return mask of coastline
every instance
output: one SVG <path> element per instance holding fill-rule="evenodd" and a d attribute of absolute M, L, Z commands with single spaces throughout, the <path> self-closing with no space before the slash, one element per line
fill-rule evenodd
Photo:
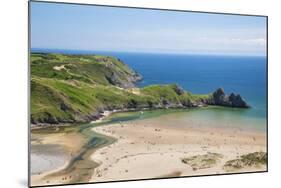
<path fill-rule="evenodd" d="M 105 119 L 113 114 L 117 113 L 136 112 L 148 111 L 159 110 L 187 110 L 205 108 L 222 108 L 235 110 L 244 110 L 244 108 L 235 107 L 231 107 L 219 105 L 205 105 L 201 104 L 197 106 L 191 106 L 189 107 L 181 105 L 168 106 L 164 107 L 161 106 L 157 107 L 153 107 L 149 108 L 147 107 L 139 108 L 141 107 L 135 108 L 127 108 L 119 109 L 105 110 L 101 111 L 98 115 L 94 116 L 91 120 L 83 122 L 62 123 L 51 124 L 49 123 L 43 123 L 31 124 L 30 128 L 32 129 L 30 130 L 42 129 L 50 127 L 51 128 L 61 127 L 65 127 L 74 126 L 80 124 L 100 123 Z"/>
<path fill-rule="evenodd" d="M 49 124 L 51 123 L 43 123 L 31 124 L 31 130 L 42 129 L 47 128 L 66 127 L 72 126 L 78 124 L 85 124 L 100 123 L 105 119 L 111 115 L 115 113 L 137 112 L 138 112 L 150 110 L 172 109 L 185 109 L 198 108 L 207 107 L 205 106 L 198 106 L 190 107 L 178 106 L 174 106 L 172 107 L 165 107 L 167 108 L 160 107 L 146 108 L 148 107 L 140 108 L 127 108 L 121 109 L 105 110 L 101 112 L 89 121 L 85 122 L 81 122 L 65 123 Z"/>

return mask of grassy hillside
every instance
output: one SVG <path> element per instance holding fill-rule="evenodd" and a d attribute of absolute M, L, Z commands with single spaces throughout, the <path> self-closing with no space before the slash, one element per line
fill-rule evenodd
<path fill-rule="evenodd" d="M 51 54 L 45 54 L 35 53 L 31 55 L 31 76 L 37 76 L 43 78 L 49 78 L 61 80 L 75 80 L 85 82 L 91 84 L 97 84 L 108 85 L 110 84 L 126 88 L 133 87 L 135 82 L 142 78 L 138 74 L 127 66 L 121 61 L 115 58 L 111 57 L 107 57 L 95 55 L 73 55 Z"/>
<path fill-rule="evenodd" d="M 120 60 L 113 57 L 100 56 L 96 55 L 73 55 L 51 54 L 31 53 L 31 122 L 34 124 L 46 123 L 51 124 L 63 123 L 86 122 L 97 119 L 104 110 L 122 109 L 120 110 L 131 109 L 154 108 L 185 107 L 198 106 L 200 105 L 212 103 L 212 94 L 208 95 L 194 95 L 185 91 L 177 85 L 154 85 L 143 88 L 137 88 L 133 85 L 142 78 L 138 73 L 131 69 Z"/>

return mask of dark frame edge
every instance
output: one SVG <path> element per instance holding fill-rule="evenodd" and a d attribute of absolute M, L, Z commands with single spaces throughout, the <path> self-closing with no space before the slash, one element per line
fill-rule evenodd
<path fill-rule="evenodd" d="M 27 185 L 28 187 L 32 187 L 31 184 L 31 146 L 31 122 L 30 118 L 31 114 L 31 88 L 30 84 L 31 80 L 30 63 L 31 44 L 31 1 L 28 1 L 27 5 L 28 9 L 28 29 L 27 27 L 28 33 L 28 60 L 27 64 L 28 74 L 28 87 L 27 91 L 28 97 L 28 134 L 28 170 L 27 168 L 28 175 L 27 173 L 28 178 Z"/>
<path fill-rule="evenodd" d="M 268 24 L 269 18 L 268 16 L 264 16 L 266 17 L 266 145 L 267 159 L 266 170 L 268 173 L 269 164 L 268 166 L 269 162 L 268 164 L 269 158 L 268 160 L 269 156 L 268 151 L 269 151 L 268 146 L 268 123 L 269 125 L 268 112 L 269 108 L 268 107 Z"/>

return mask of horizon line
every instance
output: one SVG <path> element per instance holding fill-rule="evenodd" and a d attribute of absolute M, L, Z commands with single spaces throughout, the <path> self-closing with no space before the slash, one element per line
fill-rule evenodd
<path fill-rule="evenodd" d="M 64 53 L 62 52 L 55 52 L 56 51 L 61 51 L 86 52 L 92 53 L 99 52 L 103 52 L 108 53 L 112 52 L 127 53 L 134 53 L 153 54 L 158 54 L 185 55 L 193 55 L 212 56 L 224 56 L 251 57 L 266 57 L 269 55 L 265 54 L 254 54 L 234 53 L 215 53 L 209 52 L 211 53 L 205 52 L 172 52 L 154 51 L 150 51 L 124 50 L 104 50 L 98 49 L 100 50 L 86 49 L 75 49 L 57 48 L 53 48 L 35 47 L 30 47 L 30 52 L 38 50 L 40 54 L 40 52 L 40 50 L 53 51 L 53 52 L 41 52 L 42 53 Z"/>

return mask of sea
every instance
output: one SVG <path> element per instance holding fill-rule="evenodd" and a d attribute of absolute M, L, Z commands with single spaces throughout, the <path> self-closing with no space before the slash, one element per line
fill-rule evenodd
<path fill-rule="evenodd" d="M 226 122 L 233 122 L 234 126 L 239 126 L 243 128 L 247 128 L 265 132 L 267 129 L 267 58 L 262 56 L 233 56 L 229 55 L 179 54 L 147 53 L 125 52 L 86 51 L 78 50 L 46 49 L 33 48 L 31 52 L 57 53 L 72 54 L 94 54 L 112 56 L 116 57 L 120 59 L 143 76 L 143 80 L 136 84 L 140 87 L 144 87 L 153 84 L 177 84 L 186 90 L 196 94 L 205 94 L 214 92 L 218 88 L 222 87 L 227 94 L 233 92 L 242 96 L 252 108 L 248 109 L 216 108 L 205 108 L 188 111 L 182 115 L 182 118 L 194 118 L 201 122 L 213 122 L 213 124 L 230 125 Z"/>

